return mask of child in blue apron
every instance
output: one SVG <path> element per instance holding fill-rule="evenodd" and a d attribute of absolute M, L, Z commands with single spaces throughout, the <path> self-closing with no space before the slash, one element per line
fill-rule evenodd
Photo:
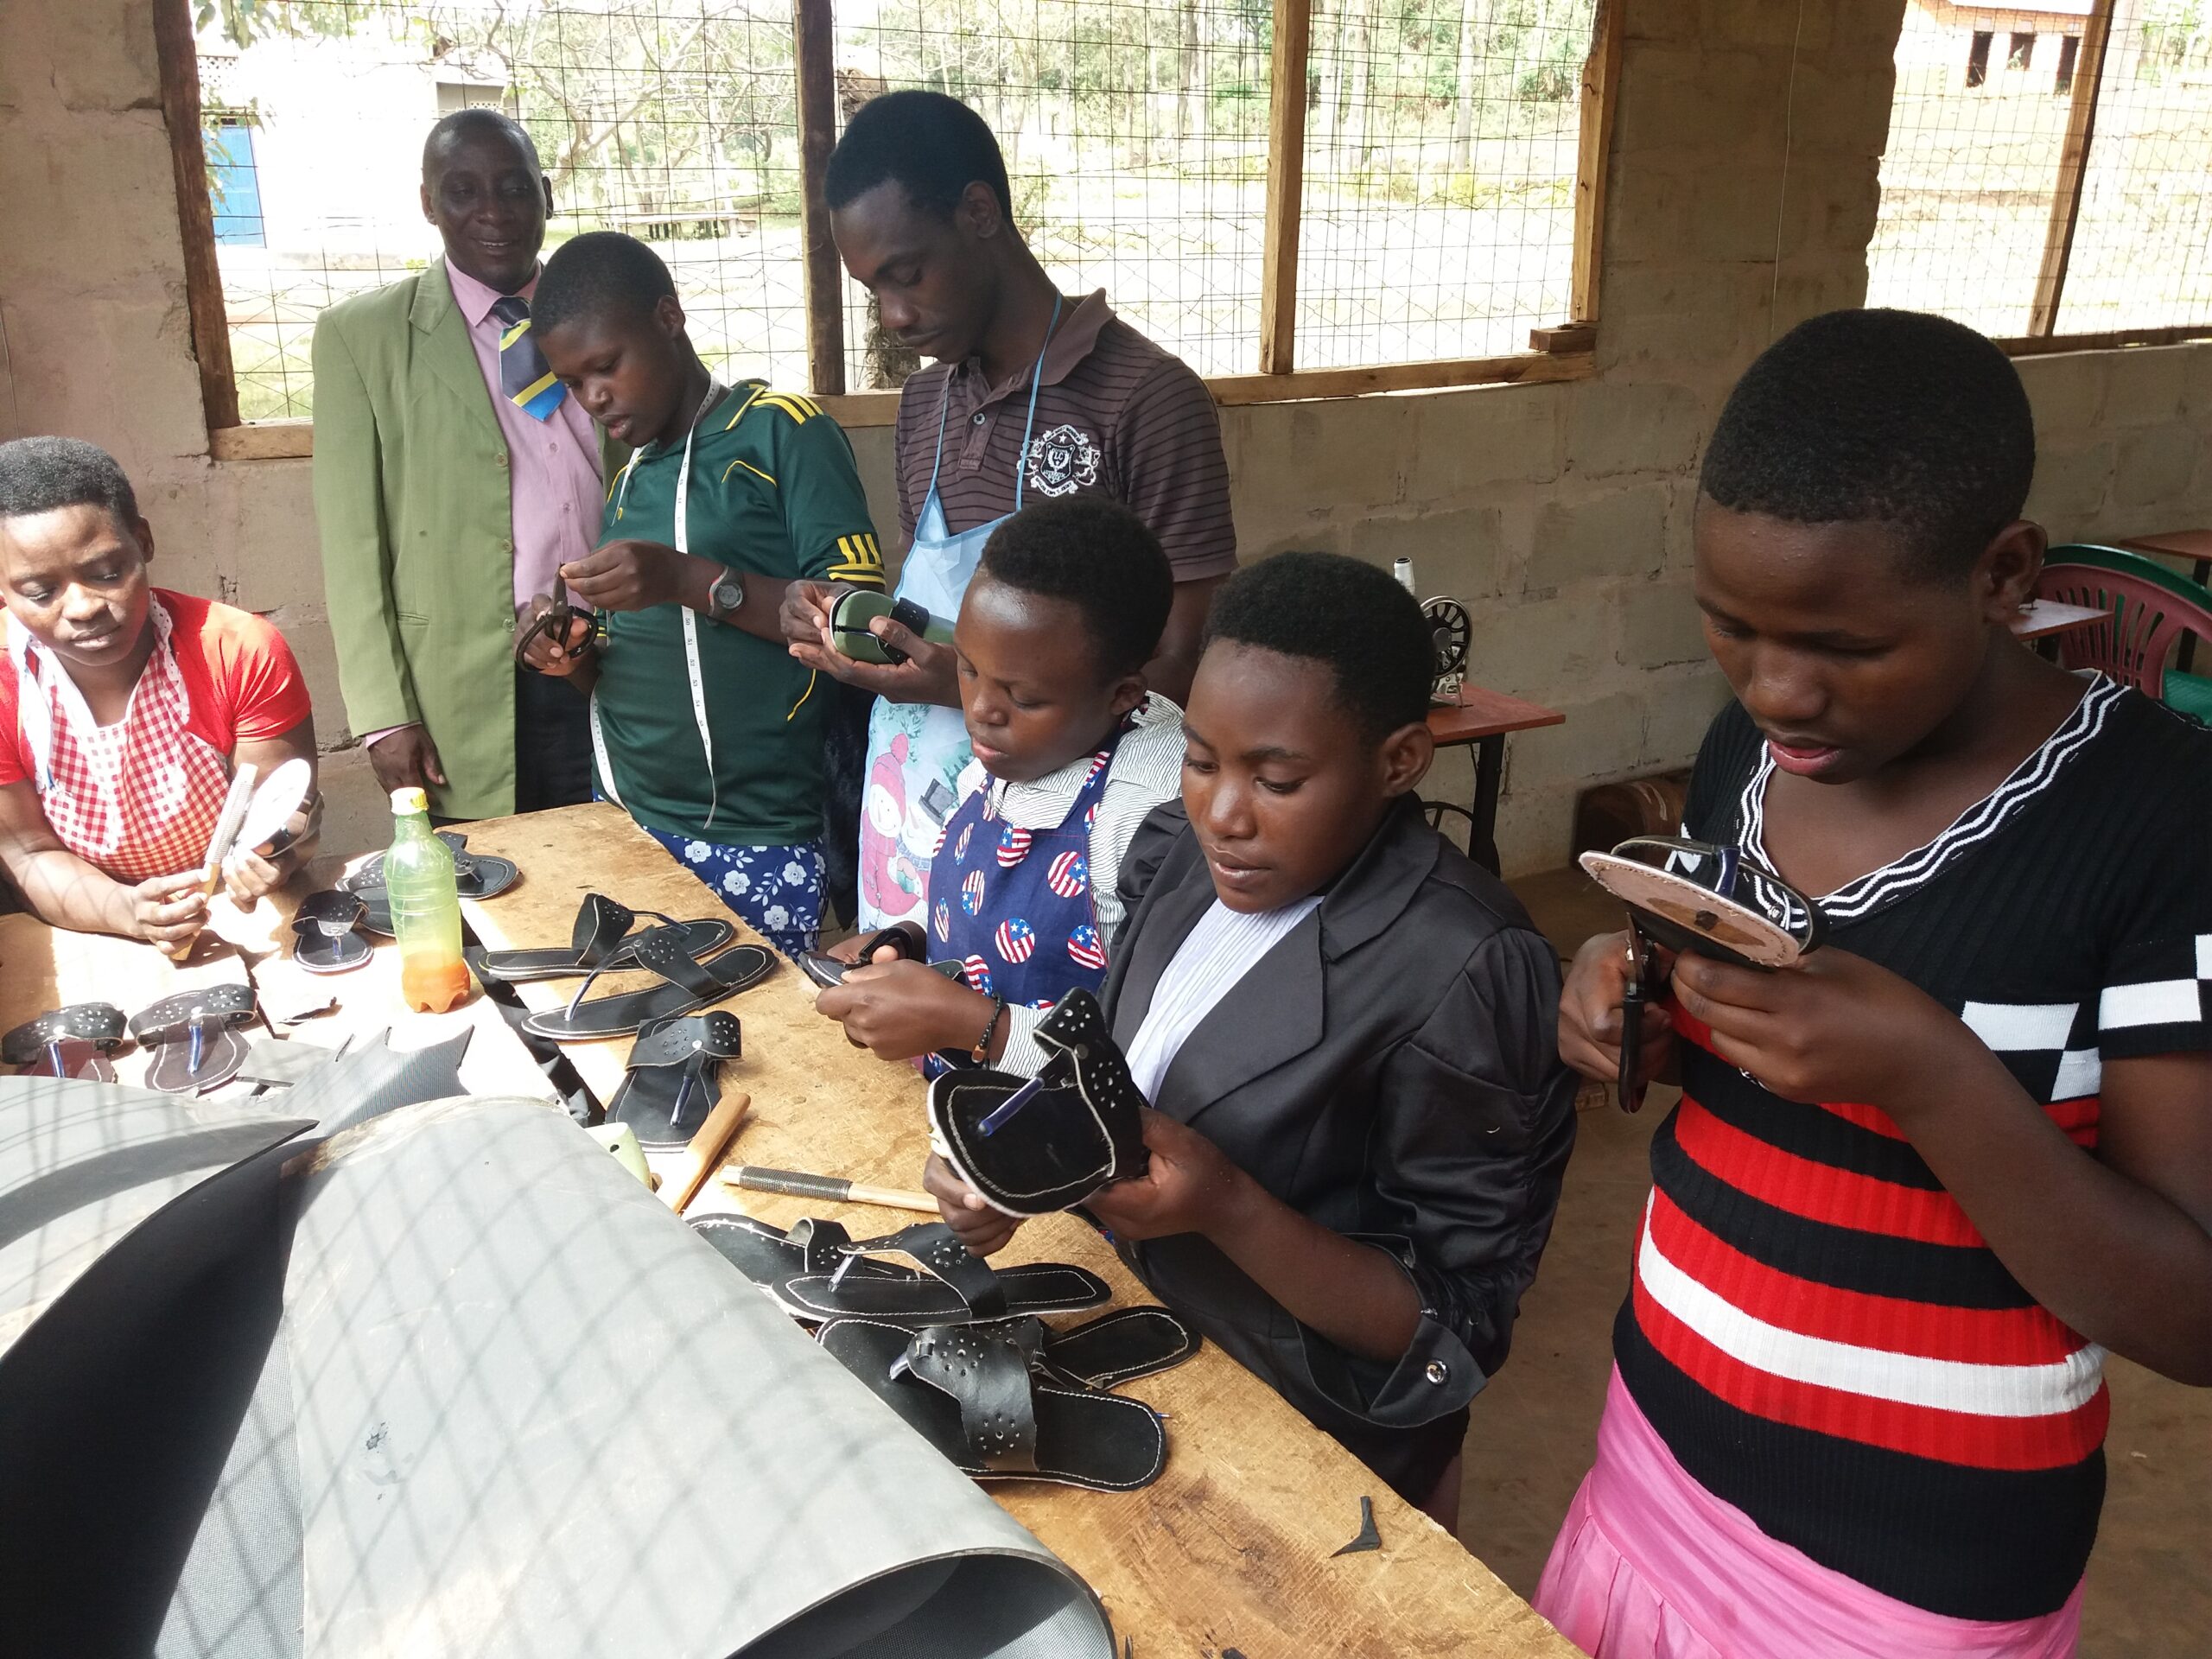
<path fill-rule="evenodd" d="M 960 780 L 970 758 L 962 710 L 879 699 L 871 712 L 868 751 L 871 760 L 860 823 L 859 920 L 864 931 L 919 916 L 933 859 L 947 837 Z M 944 421 L 953 381 L 946 377 L 931 480 L 900 571 L 896 594 L 939 617 L 957 616 L 988 542 L 1023 508 L 1023 478 L 1017 468 L 1014 513 L 956 534 L 950 531 L 937 485 L 944 457 Z M 1060 300 L 1056 296 L 1050 326 L 1032 372 L 1020 454 L 1028 452 L 1045 353 L 1060 317 Z"/>
<path fill-rule="evenodd" d="M 912 961 L 887 961 L 856 969 L 817 1000 L 819 1011 L 844 1023 L 849 1038 L 890 1059 L 948 1052 L 1020 1059 L 1042 1011 L 1074 987 L 1099 990 L 1122 911 L 1116 888 L 1121 858 L 1146 816 L 1179 789 L 1183 743 L 1179 709 L 1146 689 L 1142 674 L 1173 605 L 1173 573 L 1155 537 L 1132 512 L 1098 497 L 1070 497 L 1038 503 L 1002 521 L 989 537 L 954 632 L 964 740 L 973 749 L 923 896 L 923 922 L 930 958 L 961 963 L 958 982 Z"/>

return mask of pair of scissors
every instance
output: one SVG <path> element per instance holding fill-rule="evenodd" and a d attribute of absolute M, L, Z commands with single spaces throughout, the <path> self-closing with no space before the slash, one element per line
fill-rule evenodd
<path fill-rule="evenodd" d="M 556 573 L 554 578 L 549 607 L 533 617 L 518 639 L 513 649 L 513 661 L 523 665 L 529 647 L 542 638 L 550 637 L 557 647 L 574 652 L 588 649 L 604 635 L 604 626 L 596 612 L 570 603 L 564 580 Z M 581 618 L 590 626 L 584 641 L 571 648 L 568 644 L 572 624 Z"/>
<path fill-rule="evenodd" d="M 1630 1115 L 1638 1112 L 1643 1103 L 1649 1079 L 1643 1076 L 1642 1063 L 1643 1029 L 1643 1011 L 1661 989 L 1650 984 L 1656 974 L 1656 947 L 1631 912 L 1622 1005 L 1623 1027 L 1618 1078 L 1618 1100 L 1622 1109 Z"/>

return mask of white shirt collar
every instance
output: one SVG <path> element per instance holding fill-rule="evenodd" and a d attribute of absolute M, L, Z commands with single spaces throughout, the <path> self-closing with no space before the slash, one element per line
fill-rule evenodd
<path fill-rule="evenodd" d="M 971 762 L 978 775 L 987 779 L 991 808 L 1011 825 L 1033 830 L 1054 828 L 1062 823 L 1088 779 L 1093 755 L 1086 753 L 1052 772 L 1037 779 L 1016 783 L 988 776 L 977 762 Z M 1181 723 L 1179 707 L 1156 693 L 1147 693 L 1146 701 L 1133 712 L 1130 723 L 1136 729 Z M 1135 735 L 1135 729 L 1122 739 L 1125 743 Z"/>

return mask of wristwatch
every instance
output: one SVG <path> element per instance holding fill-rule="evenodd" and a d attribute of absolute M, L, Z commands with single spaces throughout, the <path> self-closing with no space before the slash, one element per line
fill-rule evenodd
<path fill-rule="evenodd" d="M 728 570 L 716 579 L 710 588 L 708 614 L 712 620 L 724 621 L 735 613 L 743 604 L 744 590 L 741 577 L 735 570 Z"/>

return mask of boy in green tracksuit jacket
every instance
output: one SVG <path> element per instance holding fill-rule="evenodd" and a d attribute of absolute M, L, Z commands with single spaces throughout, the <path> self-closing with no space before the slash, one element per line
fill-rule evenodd
<path fill-rule="evenodd" d="M 690 344 L 668 270 L 645 245 L 614 232 L 578 236 L 550 260 L 537 289 L 533 328 L 547 362 L 596 422 L 635 454 L 610 485 L 599 548 L 560 572 L 571 596 L 601 613 L 599 639 L 579 620 L 564 639 L 541 635 L 524 658 L 538 671 L 571 676 L 591 690 L 595 789 L 620 804 L 760 933 L 790 954 L 814 947 L 823 911 L 823 745 L 832 689 L 789 656 L 779 617 L 785 589 L 797 579 L 882 587 L 882 562 L 849 447 L 841 429 L 810 401 L 752 381 L 725 388 L 710 376 Z"/>

